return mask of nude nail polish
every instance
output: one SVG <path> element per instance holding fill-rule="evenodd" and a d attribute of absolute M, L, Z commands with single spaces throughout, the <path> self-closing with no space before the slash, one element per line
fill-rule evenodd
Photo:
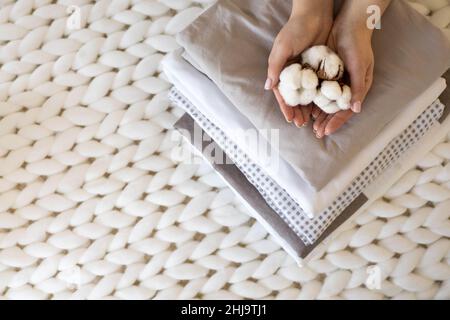
<path fill-rule="evenodd" d="M 265 87 L 264 85 L 265 90 L 271 90 L 272 88 L 272 80 L 269 78 L 268 78 L 265 83 Z"/>
<path fill-rule="evenodd" d="M 360 113 L 362 108 L 361 102 L 355 102 L 352 109 L 355 113 Z"/>

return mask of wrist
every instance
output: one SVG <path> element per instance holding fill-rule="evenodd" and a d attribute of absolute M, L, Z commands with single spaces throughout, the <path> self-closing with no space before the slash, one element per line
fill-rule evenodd
<path fill-rule="evenodd" d="M 375 6 L 379 8 L 379 14 L 382 16 L 392 0 L 345 0 L 344 4 L 336 20 L 338 24 L 348 31 L 350 30 L 370 36 L 373 34 L 374 28 L 369 26 L 368 22 L 370 22 L 371 15 L 371 11 L 367 10 L 372 6 Z"/>
<path fill-rule="evenodd" d="M 313 0 L 315 1 L 307 0 L 293 0 L 293 5 L 291 14 L 291 18 L 303 17 L 314 18 L 318 20 L 333 20 L 333 12 L 334 0 Z"/>
<path fill-rule="evenodd" d="M 363 14 L 354 15 L 345 16 L 347 15 L 340 15 L 336 20 L 333 26 L 333 32 L 337 34 L 342 34 L 349 33 L 356 34 L 360 35 L 364 37 L 371 38 L 373 34 L 374 29 L 368 27 L 367 22 L 367 15 Z"/>

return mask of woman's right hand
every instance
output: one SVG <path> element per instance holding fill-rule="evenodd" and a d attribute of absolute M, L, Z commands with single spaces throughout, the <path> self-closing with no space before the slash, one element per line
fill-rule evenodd
<path fill-rule="evenodd" d="M 331 29 L 333 24 L 333 0 L 319 0 L 315 1 L 305 0 L 298 0 L 293 1 L 294 5 L 291 17 L 276 38 L 269 58 L 268 77 L 265 86 L 265 90 L 273 90 L 282 112 L 286 119 L 289 123 L 294 122 L 296 126 L 301 127 L 307 124 L 311 117 L 312 106 L 297 106 L 293 107 L 286 105 L 278 90 L 279 77 L 282 71 L 291 60 L 295 58 L 311 46 L 326 44 Z"/>

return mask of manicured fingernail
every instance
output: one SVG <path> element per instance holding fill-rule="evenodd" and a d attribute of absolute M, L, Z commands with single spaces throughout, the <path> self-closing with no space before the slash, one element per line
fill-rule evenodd
<path fill-rule="evenodd" d="M 265 90 L 271 90 L 272 88 L 272 83 L 273 83 L 271 79 L 269 78 L 268 78 L 265 83 L 265 87 L 264 85 Z"/>
<path fill-rule="evenodd" d="M 360 113 L 362 108 L 361 102 L 357 101 L 359 102 L 355 102 L 353 105 L 352 110 L 356 113 Z"/>

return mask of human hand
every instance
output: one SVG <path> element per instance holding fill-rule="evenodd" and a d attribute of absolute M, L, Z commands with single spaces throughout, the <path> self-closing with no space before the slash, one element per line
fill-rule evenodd
<path fill-rule="evenodd" d="M 332 49 L 341 57 L 349 74 L 352 93 L 351 108 L 350 110 L 339 112 L 333 115 L 327 115 L 318 108 L 314 108 L 312 116 L 315 120 L 313 129 L 319 139 L 332 134 L 338 130 L 356 113 L 361 113 L 363 102 L 372 85 L 374 68 L 374 56 L 372 46 L 372 37 L 374 29 L 368 27 L 367 20 L 367 9 L 369 5 L 378 5 L 382 14 L 390 4 L 390 0 L 346 0 L 332 28 L 327 44 Z"/>
<path fill-rule="evenodd" d="M 362 104 L 372 85 L 373 80 L 374 58 L 371 41 L 372 35 L 365 26 L 363 27 L 353 24 L 342 23 L 338 21 L 333 27 L 327 45 L 339 55 L 343 60 L 350 78 L 351 88 L 352 92 L 351 109 L 330 115 L 320 111 L 318 108 L 313 111 L 313 117 L 315 120 L 313 128 L 318 138 L 330 135 L 338 130 L 356 113 L 360 113 L 362 108 Z"/>
<path fill-rule="evenodd" d="M 284 101 L 277 87 L 279 80 L 280 73 L 288 64 L 305 50 L 311 46 L 325 44 L 328 38 L 332 26 L 333 16 L 332 18 L 333 0 L 327 0 L 311 1 L 307 0 L 298 0 L 293 2 L 294 5 L 292 14 L 290 18 L 278 35 L 275 41 L 269 58 L 268 77 L 264 89 L 273 91 L 283 114 L 288 122 L 294 122 L 296 126 L 300 127 L 306 125 L 310 119 L 312 109 L 312 105 L 306 106 L 288 106 Z"/>

